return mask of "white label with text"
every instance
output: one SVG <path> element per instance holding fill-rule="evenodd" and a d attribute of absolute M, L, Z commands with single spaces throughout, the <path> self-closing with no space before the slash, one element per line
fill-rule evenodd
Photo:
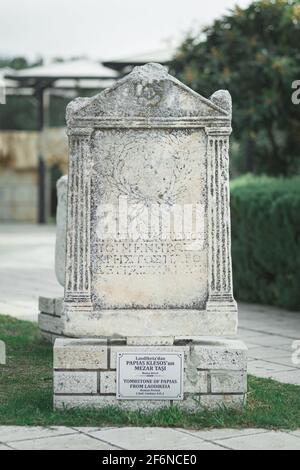
<path fill-rule="evenodd" d="M 184 353 L 175 352 L 165 353 L 161 352 L 154 353 L 144 352 L 119 352 L 117 355 L 117 399 L 169 400 L 183 400 L 183 384 L 184 362 Z"/>

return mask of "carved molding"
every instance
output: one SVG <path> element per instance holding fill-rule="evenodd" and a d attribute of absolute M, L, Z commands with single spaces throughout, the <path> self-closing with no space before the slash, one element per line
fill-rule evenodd
<path fill-rule="evenodd" d="M 70 151 L 69 164 L 68 193 L 67 236 L 66 272 L 65 291 L 65 302 L 69 303 L 73 303 L 80 308 L 83 306 L 91 306 L 91 284 L 90 261 L 90 202 L 91 196 L 90 165 L 89 138 L 84 134 L 69 137 L 69 144 Z"/>
<path fill-rule="evenodd" d="M 88 116 L 76 121 L 76 127 L 68 129 L 68 135 L 90 135 L 94 129 L 107 129 L 126 128 L 130 129 L 139 128 L 190 128 L 205 128 L 208 133 L 209 130 L 226 129 L 231 132 L 231 122 L 227 116 L 215 118 L 202 116 L 198 117 L 180 117 L 176 118 L 154 117 L 144 118 L 137 117 L 131 118 L 133 117 L 104 117 L 96 118 L 92 116 Z M 213 124 L 215 127 L 208 127 L 209 124 Z"/>
<path fill-rule="evenodd" d="M 207 308 L 210 309 L 215 307 L 219 309 L 230 305 L 234 308 L 237 308 L 233 297 L 232 278 L 231 245 L 230 206 L 229 177 L 229 135 L 232 129 L 224 128 L 211 128 L 206 130 L 208 137 L 207 147 L 208 173 L 208 215 L 209 251 L 208 255 L 209 267 L 209 288 Z"/>
<path fill-rule="evenodd" d="M 218 136 L 223 137 L 231 135 L 232 131 L 232 129 L 231 125 L 227 127 L 221 126 L 223 125 L 219 126 L 214 125 L 214 127 L 207 127 L 206 126 L 205 131 L 208 136 Z"/>

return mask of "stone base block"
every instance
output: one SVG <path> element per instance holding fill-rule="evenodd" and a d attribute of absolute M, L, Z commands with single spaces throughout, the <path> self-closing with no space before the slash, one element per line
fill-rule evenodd
<path fill-rule="evenodd" d="M 43 338 L 54 343 L 55 339 L 61 337 L 88 338 L 109 337 L 114 338 L 123 337 L 128 338 L 134 331 L 134 335 L 131 340 L 131 344 L 138 345 L 141 338 L 148 337 L 153 346 L 154 342 L 149 338 L 156 338 L 156 345 L 166 345 L 171 344 L 176 336 L 183 335 L 185 338 L 189 336 L 235 336 L 237 329 L 237 308 L 220 304 L 215 311 L 199 310 L 150 310 L 115 310 L 95 312 L 91 315 L 86 312 L 64 306 L 62 298 L 49 298 L 39 297 L 39 317 L 38 321 L 40 332 Z"/>
<path fill-rule="evenodd" d="M 56 338 L 64 337 L 64 322 L 62 317 L 63 307 L 63 298 L 51 298 L 39 297 L 39 310 L 38 323 L 40 334 L 46 341 L 54 343 Z"/>
<path fill-rule="evenodd" d="M 235 336 L 237 332 L 237 309 L 228 308 L 225 302 L 219 310 L 211 311 L 204 310 L 182 309 L 121 309 L 88 311 L 77 305 L 65 303 L 64 308 L 65 321 L 64 332 L 65 336 L 84 337 L 97 337 L 101 336 L 112 337 L 122 336 L 127 337 L 133 334 L 135 337 L 160 336 L 164 337 L 181 335 L 185 336 L 216 336 L 220 337 L 229 336 Z"/>
<path fill-rule="evenodd" d="M 115 341 L 108 338 L 96 339 L 56 339 L 54 347 L 54 408 L 101 408 L 109 405 L 131 410 L 148 410 L 176 406 L 192 412 L 205 409 L 216 409 L 223 406 L 237 409 L 242 407 L 246 400 L 247 388 L 247 346 L 240 340 L 224 340 L 203 337 L 196 340 L 175 339 L 173 345 L 149 345 L 149 338 L 146 339 L 143 345 L 141 339 L 133 345 L 131 340 L 125 340 Z M 120 400 L 116 398 L 116 378 L 117 356 L 121 352 L 134 352 L 139 354 L 180 352 L 184 353 L 184 400 Z"/>

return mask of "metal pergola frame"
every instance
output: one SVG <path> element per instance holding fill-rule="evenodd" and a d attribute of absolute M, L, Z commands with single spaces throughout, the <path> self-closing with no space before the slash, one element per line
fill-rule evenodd
<path fill-rule="evenodd" d="M 34 67 L 31 69 L 25 69 L 22 71 L 17 71 L 13 74 L 8 74 L 3 77 L 6 79 L 15 82 L 17 87 L 10 87 L 10 90 L 14 91 L 28 89 L 32 90 L 31 95 L 36 97 L 38 105 L 37 122 L 37 130 L 41 133 L 45 127 L 45 117 L 46 113 L 45 104 L 45 90 L 62 90 L 69 91 L 81 88 L 77 86 L 64 88 L 65 87 L 56 87 L 55 84 L 58 81 L 66 81 L 75 80 L 79 83 L 82 81 L 108 82 L 117 79 L 117 72 L 111 69 L 111 75 L 104 76 L 99 73 L 99 76 L 79 74 L 69 75 L 60 74 L 48 76 L 46 74 L 43 76 L 35 74 L 34 70 L 42 67 Z M 44 158 L 40 151 L 38 162 L 38 205 L 37 222 L 40 224 L 44 224 L 47 222 L 46 217 L 46 195 L 45 191 L 46 177 L 46 166 Z M 104 87 L 97 87 L 100 92 Z M 91 89 L 96 88 L 92 86 L 89 88 Z M 32 75 L 30 74 L 30 70 L 32 70 Z"/>

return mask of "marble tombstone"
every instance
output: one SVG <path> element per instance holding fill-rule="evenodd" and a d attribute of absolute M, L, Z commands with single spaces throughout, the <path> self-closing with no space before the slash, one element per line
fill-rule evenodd
<path fill-rule="evenodd" d="M 118 353 L 124 353 L 159 354 L 171 352 L 184 353 L 184 379 L 181 405 L 189 407 L 195 393 L 203 405 L 242 404 L 246 390 L 246 348 L 239 340 L 209 339 L 204 337 L 223 337 L 237 335 L 237 305 L 233 296 L 230 229 L 229 166 L 229 137 L 231 133 L 232 104 L 230 94 L 223 90 L 217 92 L 209 99 L 204 98 L 168 74 L 165 68 L 156 63 L 137 68 L 110 88 L 92 98 L 78 98 L 67 107 L 69 144 L 68 199 L 61 198 L 60 233 L 64 232 L 64 207 L 67 205 L 66 248 L 59 241 L 57 249 L 57 275 L 65 290 L 63 303 L 53 299 L 40 299 L 40 327 L 44 335 L 61 336 L 54 346 L 55 406 L 103 406 L 110 399 L 117 402 L 116 373 Z M 79 389 L 74 392 L 74 374 L 82 373 L 83 361 L 80 354 L 87 358 L 89 372 L 82 379 L 91 398 L 78 397 Z M 132 405 L 140 400 L 122 400 L 123 406 Z M 143 400 L 143 407 L 155 401 L 156 407 L 160 400 Z M 66 179 L 59 183 L 65 188 Z"/>

